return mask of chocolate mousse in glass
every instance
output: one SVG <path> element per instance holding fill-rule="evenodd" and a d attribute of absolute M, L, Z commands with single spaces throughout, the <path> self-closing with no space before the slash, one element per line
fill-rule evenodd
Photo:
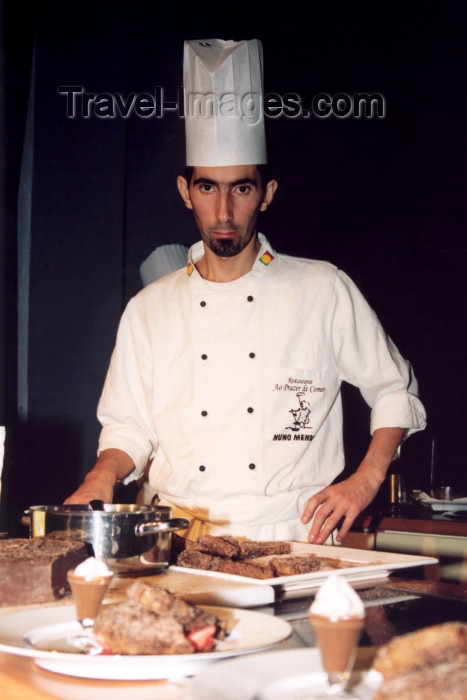
<path fill-rule="evenodd" d="M 89 653 L 99 653 L 101 647 L 94 638 L 92 631 L 98 615 L 100 607 L 112 579 L 112 574 L 103 561 L 90 557 L 73 570 L 67 572 L 67 579 L 70 585 L 74 600 L 77 618 L 82 628 L 82 633 L 74 636 L 70 641 L 80 649 Z"/>
<path fill-rule="evenodd" d="M 359 638 L 364 625 L 365 617 L 363 602 L 354 590 L 343 577 L 332 573 L 318 591 L 314 602 L 309 610 L 308 617 L 315 633 L 317 644 L 320 650 L 323 667 L 327 675 L 328 686 L 326 694 L 322 697 L 351 698 L 346 689 L 355 659 Z"/>

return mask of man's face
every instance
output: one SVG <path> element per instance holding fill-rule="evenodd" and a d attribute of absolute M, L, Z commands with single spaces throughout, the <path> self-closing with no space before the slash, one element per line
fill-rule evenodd
<path fill-rule="evenodd" d="M 256 164 L 243 166 L 211 167 L 195 167 L 189 184 L 181 175 L 178 180 L 178 187 L 187 207 L 192 209 L 203 241 L 219 257 L 231 257 L 240 253 L 248 244 L 256 233 L 258 213 L 267 208 L 274 194 L 277 184 L 274 180 L 263 186 Z"/>

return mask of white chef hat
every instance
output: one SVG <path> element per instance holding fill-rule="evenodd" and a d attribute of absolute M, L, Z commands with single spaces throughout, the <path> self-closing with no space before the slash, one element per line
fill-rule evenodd
<path fill-rule="evenodd" d="M 185 103 L 186 159 L 187 166 L 220 166 L 262 164 L 267 163 L 263 108 L 263 85 L 262 46 L 259 40 L 228 41 L 211 39 L 186 41 L 184 47 L 184 81 Z"/>

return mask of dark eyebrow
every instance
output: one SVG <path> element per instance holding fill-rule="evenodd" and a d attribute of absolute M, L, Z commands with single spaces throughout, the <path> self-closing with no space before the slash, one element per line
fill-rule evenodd
<path fill-rule="evenodd" d="M 229 183 L 231 186 L 235 186 L 247 184 L 250 184 L 256 187 L 258 186 L 256 180 L 251 178 L 245 178 Z"/>
<path fill-rule="evenodd" d="M 256 180 L 251 178 L 242 178 L 238 180 L 234 181 L 228 183 L 229 186 L 237 186 L 241 185 L 250 184 L 257 188 L 258 184 Z M 204 184 L 212 185 L 214 186 L 218 186 L 218 181 L 213 180 L 209 178 L 201 177 L 193 180 L 193 185 Z"/>
<path fill-rule="evenodd" d="M 194 185 L 203 184 L 217 185 L 217 182 L 208 178 L 201 177 L 196 179 L 195 179 L 192 184 Z"/>

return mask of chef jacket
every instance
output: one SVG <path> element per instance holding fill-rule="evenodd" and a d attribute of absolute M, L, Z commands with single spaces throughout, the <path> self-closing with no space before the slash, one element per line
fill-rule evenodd
<path fill-rule="evenodd" d="M 215 283 L 202 278 L 194 265 L 204 254 L 202 241 L 190 248 L 187 268 L 178 270 L 146 287 L 130 301 L 123 315 L 98 411 L 102 429 L 98 449 L 119 448 L 131 457 L 136 467 L 128 479 L 139 478 L 150 460 L 149 483 L 161 500 L 208 524 L 212 533 L 229 533 L 257 538 L 305 540 L 309 527 L 299 521 L 308 498 L 332 482 L 344 467 L 340 387 L 343 380 L 358 387 L 371 409 L 371 432 L 380 427 L 403 427 L 410 433 L 425 426 L 425 411 L 417 395 L 417 384 L 410 366 L 384 332 L 376 316 L 351 280 L 332 264 L 277 254 L 263 235 L 259 234 L 261 248 L 249 273 L 229 283 Z"/>

